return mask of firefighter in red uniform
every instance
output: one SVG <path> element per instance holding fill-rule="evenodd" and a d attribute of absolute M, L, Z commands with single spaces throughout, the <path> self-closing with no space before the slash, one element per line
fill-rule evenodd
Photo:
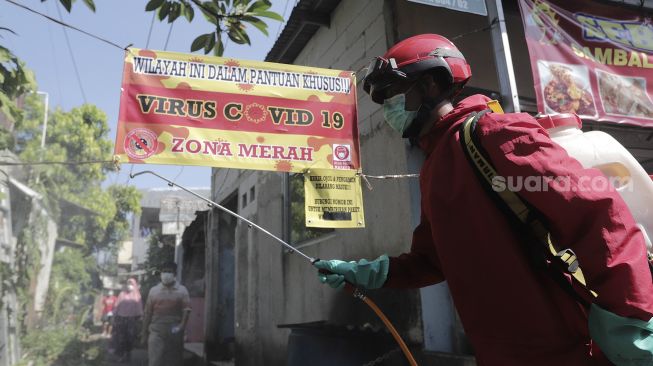
<path fill-rule="evenodd" d="M 640 365 L 653 365 L 653 283 L 648 266 L 644 239 L 626 205 L 613 187 L 594 191 L 581 183 L 600 175 L 599 170 L 585 169 L 554 142 L 532 116 L 522 113 L 486 113 L 478 120 L 476 132 L 481 144 L 499 175 L 506 177 L 565 177 L 566 188 L 550 186 L 545 190 L 520 190 L 516 193 L 541 214 L 558 246 L 572 249 L 579 259 L 589 288 L 598 294 L 589 309 L 583 307 L 544 269 L 535 267 L 524 250 L 524 238 L 484 188 L 466 157 L 459 141 L 459 126 L 470 114 L 488 109 L 489 97 L 473 95 L 452 106 L 451 101 L 471 77 L 471 68 L 453 43 L 440 35 L 424 34 L 404 40 L 373 61 L 365 79 L 365 89 L 376 103 L 383 104 L 385 119 L 392 128 L 419 145 L 426 155 L 420 174 L 421 204 L 421 222 L 414 232 L 410 252 L 394 257 L 383 256 L 371 261 L 318 261 L 316 266 L 333 274 L 318 273 L 320 280 L 334 287 L 342 287 L 344 280 L 363 288 L 420 288 L 446 280 L 468 337 L 473 345 L 479 365 L 500 366 L 527 366 Z"/>

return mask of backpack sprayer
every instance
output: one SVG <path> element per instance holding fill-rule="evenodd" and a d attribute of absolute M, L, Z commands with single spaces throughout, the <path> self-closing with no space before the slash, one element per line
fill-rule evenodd
<path fill-rule="evenodd" d="M 143 174 L 151 174 L 167 182 L 170 187 L 177 187 L 202 200 L 208 203 L 211 208 L 215 207 L 232 216 L 247 223 L 250 227 L 254 227 L 274 239 L 291 252 L 295 253 L 308 260 L 312 265 L 321 259 L 311 257 L 292 246 L 260 226 L 217 203 L 206 198 L 158 174 L 151 171 L 141 171 L 141 172 L 130 174 L 131 179 Z M 405 343 L 395 328 L 389 320 L 376 304 L 364 294 L 361 290 L 346 281 L 345 286 L 345 290 L 351 294 L 355 298 L 359 299 L 369 306 L 383 322 L 392 335 L 395 340 L 399 345 L 406 358 L 411 366 L 417 366 L 416 361 Z M 328 271 L 320 269 L 320 273 L 328 274 Z"/>

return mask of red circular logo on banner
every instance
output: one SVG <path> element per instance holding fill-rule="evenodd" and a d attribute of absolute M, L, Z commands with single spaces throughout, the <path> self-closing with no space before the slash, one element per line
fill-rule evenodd
<path fill-rule="evenodd" d="M 336 156 L 338 160 L 345 161 L 343 160 L 348 160 L 350 154 L 349 150 L 346 146 L 340 145 L 341 146 L 337 146 L 334 150 Z"/>
<path fill-rule="evenodd" d="M 143 128 L 138 128 L 130 131 L 126 136 L 124 142 L 124 149 L 129 157 L 136 159 L 145 159 L 155 154 L 158 146 L 158 142 L 156 134 L 151 130 Z"/>

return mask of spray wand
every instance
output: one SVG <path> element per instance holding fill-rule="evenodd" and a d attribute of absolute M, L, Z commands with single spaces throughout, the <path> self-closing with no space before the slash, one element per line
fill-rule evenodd
<path fill-rule="evenodd" d="M 242 216 L 213 201 L 198 194 L 152 171 L 143 171 L 135 173 L 129 175 L 131 179 L 143 174 L 151 174 L 167 182 L 171 188 L 175 186 L 208 203 L 209 207 L 213 208 L 217 208 L 226 213 L 234 217 L 247 223 L 250 227 L 254 227 L 274 239 L 287 249 L 292 253 L 296 253 L 306 259 L 313 265 L 321 259 L 309 256 L 271 233 L 267 230 Z M 379 307 L 360 290 L 347 281 L 345 284 L 345 290 L 351 294 L 355 298 L 359 299 L 369 306 L 377 315 L 388 329 L 395 340 L 399 345 L 406 358 L 411 366 L 417 366 L 416 361 L 405 343 L 395 328 Z M 329 274 L 330 272 L 320 268 L 319 273 Z"/>

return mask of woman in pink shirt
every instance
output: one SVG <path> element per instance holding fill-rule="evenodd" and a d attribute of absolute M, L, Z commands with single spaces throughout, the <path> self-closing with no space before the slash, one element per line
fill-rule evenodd
<path fill-rule="evenodd" d="M 143 307 L 139 287 L 137 281 L 133 278 L 129 278 L 119 296 L 114 310 L 113 347 L 120 362 L 129 361 L 132 349 L 135 343 L 138 332 L 137 327 L 140 323 L 143 312 Z"/>

